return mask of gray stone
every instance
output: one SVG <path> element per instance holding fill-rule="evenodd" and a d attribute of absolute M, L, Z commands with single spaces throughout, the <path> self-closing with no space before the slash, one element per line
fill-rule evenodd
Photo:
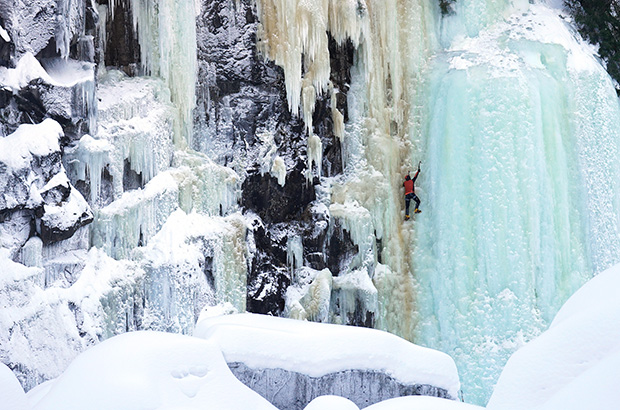
<path fill-rule="evenodd" d="M 404 384 L 383 372 L 354 369 L 329 374 L 319 377 L 312 377 L 301 373 L 280 369 L 253 369 L 242 363 L 236 362 L 228 364 L 234 375 L 242 382 L 268 400 L 279 409 L 294 410 L 302 410 L 311 401 L 315 398 L 324 395 L 335 395 L 347 398 L 361 408 L 389 399 L 403 396 L 422 395 L 453 399 L 445 389 L 426 384 Z"/>

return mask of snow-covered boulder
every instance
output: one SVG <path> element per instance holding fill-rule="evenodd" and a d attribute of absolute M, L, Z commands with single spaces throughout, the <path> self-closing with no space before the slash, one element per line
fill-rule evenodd
<path fill-rule="evenodd" d="M 321 395 L 336 395 L 345 397 L 361 408 L 390 398 L 408 395 L 430 395 L 456 399 L 460 386 L 456 366 L 451 358 L 443 353 L 412 344 L 394 335 L 374 329 L 308 322 L 253 314 L 241 314 L 225 316 L 200 318 L 193 335 L 217 342 L 235 376 L 271 401 L 277 407 L 283 409 L 302 409 L 312 400 Z"/>
<path fill-rule="evenodd" d="M 112 338 L 94 347 L 77 357 L 60 377 L 37 388 L 28 394 L 34 408 L 41 410 L 51 409 L 76 410 L 101 409 L 132 410 L 140 408 L 157 409 L 207 409 L 230 410 L 234 409 L 277 410 L 271 404 L 237 380 L 229 370 L 219 348 L 216 343 L 192 337 L 174 334 L 154 332 L 131 332 Z"/>
<path fill-rule="evenodd" d="M 22 246 L 31 235 L 36 221 L 36 229 L 45 243 L 50 243 L 69 238 L 81 227 L 91 222 L 93 218 L 92 212 L 84 199 L 70 184 L 61 161 L 61 152 L 59 140 L 64 134 L 60 125 L 55 120 L 48 119 L 37 125 L 23 124 L 12 134 L 0 140 L 0 212 L 3 216 L 0 226 L 0 240 L 3 246 L 14 252 Z"/>
<path fill-rule="evenodd" d="M 587 283 L 568 300 L 556 316 L 549 329 L 536 339 L 517 351 L 510 359 L 500 377 L 488 405 L 488 410 L 549 410 L 616 409 L 620 401 L 620 301 L 620 264 L 600 274 Z"/>

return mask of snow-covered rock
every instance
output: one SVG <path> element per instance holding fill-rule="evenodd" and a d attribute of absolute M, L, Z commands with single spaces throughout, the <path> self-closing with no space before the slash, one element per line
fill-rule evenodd
<path fill-rule="evenodd" d="M 509 360 L 500 377 L 488 405 L 488 410 L 547 410 L 615 409 L 620 401 L 620 320 L 620 264 L 591 279 L 567 301 L 558 313 L 548 330 L 516 352 Z"/>
<path fill-rule="evenodd" d="M 346 397 L 359 406 L 364 407 L 382 400 L 407 395 L 430 395 L 455 399 L 457 397 L 460 385 L 455 365 L 451 358 L 443 353 L 414 345 L 394 335 L 373 329 L 299 321 L 260 315 L 242 314 L 226 316 L 201 318 L 196 325 L 195 336 L 217 341 L 229 366 L 238 378 L 275 404 L 278 408 L 301 409 L 312 400 L 319 396 L 332 394 Z"/>
<path fill-rule="evenodd" d="M 228 368 L 217 343 L 187 336 L 154 332 L 132 332 L 112 338 L 78 356 L 61 376 L 29 394 L 33 407 L 39 410 L 52 409 L 76 410 L 97 409 L 133 410 L 138 408 L 161 409 L 179 408 L 195 410 L 209 408 L 221 410 L 236 409 L 277 410 L 274 406 L 237 380 Z"/>
<path fill-rule="evenodd" d="M 88 205 L 79 193 L 70 184 L 61 161 L 61 152 L 59 140 L 64 134 L 60 125 L 52 119 L 48 119 L 37 125 L 23 124 L 12 134 L 0 140 L 0 211 L 5 215 L 0 226 L 0 235 L 2 246 L 12 250 L 13 256 L 32 234 L 36 224 L 36 229 L 44 243 L 51 243 L 69 238 L 81 227 L 91 222 L 93 217 Z"/>
<path fill-rule="evenodd" d="M 22 123 L 37 123 L 51 117 L 62 125 L 66 136 L 70 138 L 78 138 L 86 132 L 95 132 L 96 114 L 94 63 L 58 58 L 38 58 L 29 52 L 21 56 L 15 68 L 0 67 L 0 114 L 3 119 L 0 129 L 0 135 L 6 135 L 14 131 Z"/>

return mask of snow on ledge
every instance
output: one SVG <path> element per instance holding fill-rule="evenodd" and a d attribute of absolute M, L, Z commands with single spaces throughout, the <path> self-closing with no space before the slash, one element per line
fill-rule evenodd
<path fill-rule="evenodd" d="M 16 131 L 4 138 L 0 138 L 0 162 L 5 163 L 10 169 L 16 170 L 29 167 L 33 155 L 41 157 L 60 151 L 59 140 L 64 134 L 60 124 L 49 118 L 38 124 L 23 124 L 18 127 Z"/>
<path fill-rule="evenodd" d="M 252 368 L 278 368 L 317 377 L 350 369 L 369 370 L 384 372 L 404 384 L 427 384 L 447 390 L 452 397 L 457 397 L 460 386 L 457 370 L 454 361 L 447 354 L 413 344 L 392 334 L 374 329 L 301 321 L 254 314 L 240 314 L 218 317 L 200 317 L 193 336 L 217 341 L 228 363 L 240 362 Z"/>

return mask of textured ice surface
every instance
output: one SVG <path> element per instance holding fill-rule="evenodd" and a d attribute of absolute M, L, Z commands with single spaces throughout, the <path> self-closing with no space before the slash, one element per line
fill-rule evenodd
<path fill-rule="evenodd" d="M 420 318 L 414 341 L 452 354 L 462 372 L 465 400 L 484 403 L 499 372 L 511 353 L 542 331 L 562 304 L 587 278 L 616 262 L 620 253 L 618 189 L 620 170 L 617 153 L 620 138 L 620 109 L 610 78 L 592 55 L 591 47 L 583 43 L 557 13 L 542 5 L 520 5 L 516 9 L 508 8 L 497 22 L 485 20 L 492 10 L 463 8 L 445 22 L 455 28 L 460 22 L 473 30 L 468 37 L 447 31 L 442 38 L 449 48 L 434 60 L 429 76 L 430 114 L 427 135 L 421 145 L 426 159 L 419 182 L 427 208 L 416 219 L 413 271 L 418 281 L 415 299 Z M 482 14 L 484 22 L 475 22 L 474 11 Z"/>

